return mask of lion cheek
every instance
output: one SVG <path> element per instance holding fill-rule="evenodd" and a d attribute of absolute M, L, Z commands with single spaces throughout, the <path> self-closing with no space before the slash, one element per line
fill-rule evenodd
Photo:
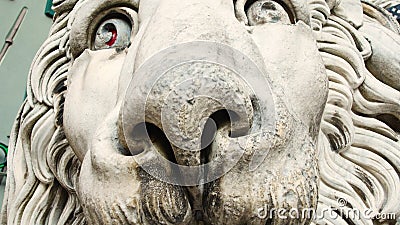
<path fill-rule="evenodd" d="M 260 50 L 270 77 L 275 93 L 281 97 L 287 107 L 293 113 L 306 125 L 311 134 L 316 139 L 319 129 L 321 119 L 328 95 L 328 78 L 324 64 L 317 47 L 317 43 L 310 28 L 301 21 L 292 26 L 284 25 L 268 24 L 255 28 L 252 34 L 252 37 Z M 265 41 L 265 36 L 269 37 L 268 42 Z"/>
<path fill-rule="evenodd" d="M 126 54 L 125 52 L 115 53 L 115 51 L 107 50 L 94 52 L 87 49 L 80 57 L 76 59 L 71 69 L 68 74 L 68 84 L 64 109 L 64 126 L 67 139 L 78 158 L 82 161 L 90 145 L 90 143 L 95 134 L 97 128 L 114 108 L 118 100 L 119 80 Z"/>
<path fill-rule="evenodd" d="M 122 189 L 118 187 L 123 183 L 117 182 L 110 177 L 103 177 L 95 170 L 89 157 L 85 157 L 82 166 L 77 193 L 83 209 L 87 222 L 94 225 L 109 224 L 135 224 L 142 223 L 140 200 L 139 191 L 140 193 L 140 187 L 139 182 L 125 182 L 126 187 L 130 187 L 128 192 L 126 188 Z M 90 151 L 88 153 L 89 156 Z"/>
<path fill-rule="evenodd" d="M 119 152 L 118 147 L 116 123 L 119 107 L 116 107 L 99 126 L 95 134 L 96 138 L 92 140 L 90 149 L 85 156 L 83 161 L 79 180 L 78 195 L 83 207 L 85 215 L 88 218 L 89 224 L 153 224 L 162 221 L 166 224 L 188 224 L 191 219 L 191 208 L 185 193 L 184 188 L 162 182 L 151 176 L 139 167 L 133 157 L 129 157 L 125 156 Z"/>
<path fill-rule="evenodd" d="M 85 214 L 89 224 L 97 225 L 108 224 L 119 224 L 123 225 L 144 224 L 158 224 L 161 222 L 164 224 L 188 224 L 192 219 L 192 211 L 184 189 L 178 186 L 168 184 L 155 179 L 140 168 L 133 169 L 133 168 L 117 173 L 114 169 L 116 165 L 111 162 L 104 167 L 100 164 L 94 165 L 95 161 L 88 156 L 92 153 L 89 151 L 83 163 L 77 192 Z M 108 172 L 99 173 L 99 170 L 104 171 Z M 124 167 L 129 169 L 129 166 Z"/>
<path fill-rule="evenodd" d="M 318 184 L 319 176 L 316 155 L 316 146 L 304 126 L 290 120 L 289 123 L 295 123 L 290 126 L 294 132 L 284 134 L 279 144 L 269 149 L 259 149 L 266 152 L 267 156 L 255 170 L 251 170 L 249 167 L 253 155 L 251 151 L 251 157 L 245 157 L 230 171 L 221 178 L 207 185 L 205 189 L 205 207 L 207 218 L 215 224 L 243 224 L 245 220 L 247 224 L 308 224 L 313 218 L 313 212 L 316 212 L 318 191 Z M 305 216 L 302 215 L 303 212 L 311 212 Z"/>

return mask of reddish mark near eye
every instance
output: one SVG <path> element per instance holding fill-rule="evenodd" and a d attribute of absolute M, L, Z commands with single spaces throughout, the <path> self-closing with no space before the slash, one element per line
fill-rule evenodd
<path fill-rule="evenodd" d="M 117 39 L 118 35 L 117 30 L 113 29 L 112 29 L 108 31 L 112 33 L 112 35 L 109 41 L 105 43 L 107 44 L 106 45 L 110 46 L 110 47 L 114 45 Z"/>

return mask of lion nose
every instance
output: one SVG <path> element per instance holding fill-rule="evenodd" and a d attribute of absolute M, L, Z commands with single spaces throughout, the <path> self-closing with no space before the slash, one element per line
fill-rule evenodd
<path fill-rule="evenodd" d="M 265 75 L 251 60 L 242 53 L 229 46 L 213 42 L 198 41 L 181 44 L 164 50 L 150 58 L 134 73 L 123 99 L 123 103 L 120 111 L 119 126 L 120 141 L 125 150 L 125 154 L 136 157 L 142 166 L 146 164 L 150 165 L 149 170 L 155 169 L 155 165 L 164 164 L 156 168 L 170 168 L 178 165 L 176 170 L 181 170 L 182 166 L 192 171 L 188 179 L 195 179 L 203 177 L 204 170 L 201 166 L 208 163 L 211 154 L 230 158 L 227 147 L 232 140 L 255 132 L 261 128 L 274 130 L 275 107 L 273 101 L 273 96 Z M 211 148 L 218 129 L 225 131 L 231 131 L 226 135 L 224 149 L 220 148 L 220 142 Z M 185 185 L 189 186 L 199 183 L 199 180 L 185 181 Z M 156 172 L 165 173 L 165 170 Z M 192 170 L 187 167 L 196 168 Z"/>
<path fill-rule="evenodd" d="M 124 134 L 123 138 L 132 155 L 140 153 L 144 151 L 143 139 L 147 139 L 154 146 L 165 156 L 181 165 L 190 166 L 196 166 L 206 162 L 201 151 L 212 143 L 216 130 L 224 126 L 231 126 L 231 136 L 245 135 L 249 130 L 254 116 L 252 101 L 254 94 L 240 75 L 232 69 L 214 62 L 202 61 L 194 61 L 162 63 L 156 58 L 145 63 L 134 76 L 126 93 L 121 115 L 122 127 Z M 163 144 L 156 144 L 164 137 Z M 170 55 L 169 60 L 173 59 L 170 54 L 165 51 L 165 55 Z M 167 150 L 165 143 L 172 148 Z M 186 53 L 179 53 L 181 57 Z"/>
<path fill-rule="evenodd" d="M 161 1 L 151 17 L 140 19 L 143 32 L 137 35 L 137 41 L 130 45 L 128 58 L 134 60 L 135 68 L 129 68 L 133 76 L 124 96 L 120 119 L 120 140 L 127 151 L 126 154 L 139 156 L 145 161 L 150 161 L 155 158 L 149 152 L 156 150 L 165 158 L 178 164 L 190 167 L 207 164 L 208 156 L 208 146 L 213 143 L 213 139 L 218 129 L 228 126 L 231 134 L 227 135 L 232 138 L 248 134 L 250 129 L 257 127 L 273 127 L 274 121 L 269 118 L 275 117 L 272 93 L 267 78 L 264 62 L 248 32 L 236 19 L 232 2 L 222 2 L 207 0 L 195 5 L 193 0 L 182 1 L 178 0 L 170 1 Z M 183 10 L 170 10 L 172 6 Z"/>
<path fill-rule="evenodd" d="M 201 150 L 207 147 L 212 142 L 215 131 L 224 126 L 230 126 L 230 138 L 248 134 L 250 128 L 255 129 L 259 127 L 274 129 L 275 108 L 273 95 L 266 74 L 248 57 L 240 51 L 229 46 L 220 43 L 204 41 L 194 41 L 172 46 L 147 59 L 133 75 L 124 97 L 120 115 L 120 139 L 129 155 L 136 155 L 150 148 L 160 147 L 163 154 L 181 165 L 190 166 L 196 166 L 202 164 L 207 157 L 201 154 Z M 170 148 L 165 149 L 166 142 Z M 161 139 L 163 144 L 157 144 Z"/>

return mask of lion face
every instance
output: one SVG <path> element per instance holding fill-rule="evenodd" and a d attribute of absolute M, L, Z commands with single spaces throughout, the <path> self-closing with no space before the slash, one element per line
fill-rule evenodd
<path fill-rule="evenodd" d="M 306 14 L 303 9 L 272 1 L 256 1 L 246 6 L 225 1 L 143 1 L 136 5 L 128 1 L 124 4 L 120 3 L 86 2 L 76 10 L 72 27 L 70 43 L 74 59 L 69 71 L 63 123 L 68 142 L 82 163 L 78 188 L 78 196 L 83 206 L 84 213 L 90 224 L 101 224 L 105 221 L 115 224 L 193 224 L 201 221 L 212 224 L 265 224 L 268 218 L 259 218 L 257 209 L 264 206 L 290 208 L 315 208 L 317 203 L 317 186 L 316 144 L 321 118 L 328 92 L 326 72 L 310 27 L 295 16 Z M 248 22 L 246 26 L 234 15 L 246 10 Z M 296 222 L 311 221 L 306 218 Z"/>
<path fill-rule="evenodd" d="M 398 80 L 400 41 L 400 26 L 387 12 L 372 3 L 351 0 L 299 1 L 239 0 L 235 1 L 209 0 L 104 0 L 98 1 L 58 0 L 53 2 L 56 15 L 49 37 L 43 44 L 32 64 L 28 80 L 27 99 L 21 107 L 10 140 L 6 194 L 0 223 L 4 225 L 69 224 L 354 224 L 393 224 L 399 215 L 400 157 L 399 127 L 400 113 Z M 396 1 L 377 1 L 381 7 L 391 7 Z"/>

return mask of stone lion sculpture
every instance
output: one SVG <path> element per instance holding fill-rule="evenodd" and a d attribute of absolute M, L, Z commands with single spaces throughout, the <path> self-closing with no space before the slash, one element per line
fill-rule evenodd
<path fill-rule="evenodd" d="M 34 59 L 28 79 L 28 96 L 19 113 L 11 135 L 6 192 L 2 210 L 1 224 L 37 225 L 42 224 L 230 224 L 395 224 L 400 215 L 400 121 L 400 46 L 399 25 L 385 9 L 400 3 L 395 1 L 361 2 L 357 0 L 238 0 L 234 1 L 210 0 L 97 0 L 54 0 L 53 5 L 56 13 L 50 34 Z"/>

